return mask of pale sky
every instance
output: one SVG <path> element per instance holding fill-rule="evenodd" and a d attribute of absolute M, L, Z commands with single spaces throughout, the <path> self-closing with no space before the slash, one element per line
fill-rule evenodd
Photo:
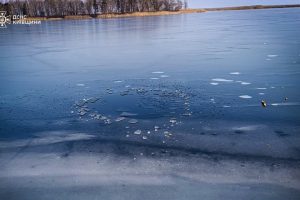
<path fill-rule="evenodd" d="M 235 6 L 250 5 L 267 5 L 294 4 L 300 4 L 300 0 L 188 0 L 189 6 L 191 8 L 199 8 L 218 7 Z"/>

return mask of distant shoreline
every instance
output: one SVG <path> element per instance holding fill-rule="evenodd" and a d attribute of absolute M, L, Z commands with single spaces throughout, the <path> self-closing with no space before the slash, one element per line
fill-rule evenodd
<path fill-rule="evenodd" d="M 119 18 L 136 17 L 158 16 L 171 15 L 185 14 L 194 13 L 200 13 L 218 11 L 226 11 L 247 10 L 267 9 L 286 8 L 300 8 L 300 4 L 294 4 L 292 5 L 260 5 L 244 6 L 230 7 L 212 8 L 194 9 L 190 9 L 175 11 L 168 11 L 146 12 L 139 12 L 120 14 L 100 14 L 95 16 L 87 15 L 72 15 L 61 17 L 29 17 L 26 19 L 39 20 L 64 20 L 62 19 L 70 20 L 74 20 L 91 19 L 95 18 L 102 19 Z"/>

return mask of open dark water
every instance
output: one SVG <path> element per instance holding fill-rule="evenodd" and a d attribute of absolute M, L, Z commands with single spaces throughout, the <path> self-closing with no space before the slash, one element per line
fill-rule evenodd
<path fill-rule="evenodd" d="M 10 148 L 19 147 L 31 140 L 38 138 L 37 144 L 45 144 L 74 139 L 67 137 L 75 133 L 85 133 L 75 136 L 75 140 L 95 138 L 98 142 L 109 141 L 117 145 L 128 144 L 138 147 L 161 149 L 167 148 L 178 152 L 214 154 L 240 158 L 285 160 L 299 163 L 300 155 L 300 16 L 299 9 L 271 9 L 269 10 L 215 12 L 195 14 L 138 18 L 82 20 L 42 21 L 41 25 L 24 26 L 20 25 L 9 25 L 7 29 L 0 29 L 0 148 Z M 268 107 L 262 107 L 261 100 L 266 101 Z M 117 154 L 123 154 L 122 149 L 118 149 Z"/>

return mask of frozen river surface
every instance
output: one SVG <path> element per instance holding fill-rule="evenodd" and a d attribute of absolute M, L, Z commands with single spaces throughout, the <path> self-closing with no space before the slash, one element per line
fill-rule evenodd
<path fill-rule="evenodd" d="M 300 9 L 272 9 L 270 10 L 214 12 L 195 14 L 154 17 L 99 20 L 81 20 L 43 21 L 41 25 L 12 25 L 0 31 L 0 198 L 9 199 L 101 199 L 160 199 L 300 199 L 300 193 L 300 36 Z"/>

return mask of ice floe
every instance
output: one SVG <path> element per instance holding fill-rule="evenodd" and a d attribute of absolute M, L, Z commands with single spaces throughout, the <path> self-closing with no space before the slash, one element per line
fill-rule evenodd
<path fill-rule="evenodd" d="M 210 83 L 210 84 L 215 86 L 218 85 L 219 85 L 219 83 L 213 82 Z"/>
<path fill-rule="evenodd" d="M 275 106 L 300 106 L 300 102 L 288 102 L 284 103 L 273 103 L 270 105 Z"/>
<path fill-rule="evenodd" d="M 123 112 L 119 115 L 122 117 L 130 117 L 137 116 L 137 114 L 136 113 L 124 112 Z"/>
<path fill-rule="evenodd" d="M 240 72 L 232 72 L 229 74 L 234 75 L 240 75 Z"/>
<path fill-rule="evenodd" d="M 230 108 L 232 106 L 224 105 L 223 108 Z"/>
<path fill-rule="evenodd" d="M 246 82 L 241 82 L 241 85 L 250 85 L 252 83 Z"/>
<path fill-rule="evenodd" d="M 216 78 L 212 79 L 212 81 L 219 82 L 233 82 L 233 80 L 231 80 L 220 78 Z"/>
<path fill-rule="evenodd" d="M 151 73 L 155 74 L 164 74 L 164 72 L 160 71 L 155 71 Z"/>
<path fill-rule="evenodd" d="M 264 127 L 261 125 L 250 125 L 246 126 L 234 127 L 232 129 L 236 131 L 254 131 L 258 129 Z"/>
<path fill-rule="evenodd" d="M 147 136 L 143 136 L 142 138 L 143 140 L 147 140 L 148 139 Z"/>
<path fill-rule="evenodd" d="M 131 124 L 135 124 L 138 123 L 138 120 L 134 119 L 130 119 L 128 122 Z"/>
<path fill-rule="evenodd" d="M 274 54 L 269 54 L 271 55 L 267 55 L 267 57 L 272 58 L 278 57 L 278 55 Z"/>
<path fill-rule="evenodd" d="M 245 95 L 240 95 L 239 97 L 243 99 L 251 99 L 252 97 L 253 96 Z"/>
<path fill-rule="evenodd" d="M 135 135 L 139 135 L 143 132 L 141 130 L 137 130 L 135 131 L 134 132 Z"/>
<path fill-rule="evenodd" d="M 177 122 L 175 118 L 173 118 L 168 121 L 173 124 Z"/>
<path fill-rule="evenodd" d="M 117 122 L 119 122 L 125 120 L 123 119 L 127 119 L 124 117 L 119 117 L 114 120 Z"/>

